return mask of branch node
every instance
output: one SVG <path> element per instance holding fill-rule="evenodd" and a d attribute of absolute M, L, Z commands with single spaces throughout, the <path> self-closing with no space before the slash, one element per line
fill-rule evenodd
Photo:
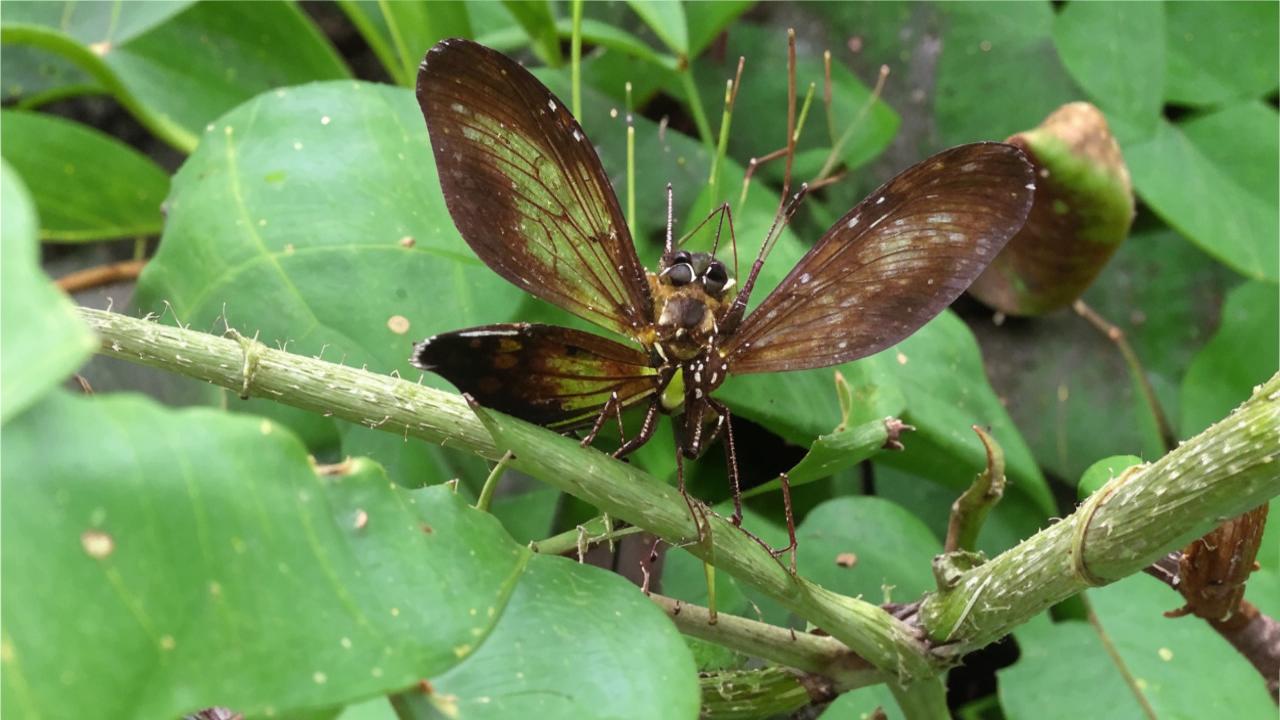
<path fill-rule="evenodd" d="M 1101 587 L 1110 581 L 1093 573 L 1087 566 L 1084 556 L 1087 534 L 1094 514 L 1121 485 L 1136 472 L 1146 468 L 1146 465 L 1137 465 L 1127 469 L 1087 498 L 1080 510 L 1080 518 L 1073 531 L 1070 548 L 1072 573 L 1083 583 L 1091 587 Z"/>

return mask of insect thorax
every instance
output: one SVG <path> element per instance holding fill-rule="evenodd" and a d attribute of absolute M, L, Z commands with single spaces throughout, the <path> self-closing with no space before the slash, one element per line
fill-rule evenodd
<path fill-rule="evenodd" d="M 662 350 L 662 354 L 670 360 L 683 361 L 691 360 L 711 344 L 718 330 L 716 319 L 722 313 L 728 302 L 728 298 L 717 298 L 706 291 L 701 284 L 693 283 L 677 287 L 661 281 L 657 274 L 647 273 L 654 302 L 654 319 L 657 335 L 656 339 Z"/>

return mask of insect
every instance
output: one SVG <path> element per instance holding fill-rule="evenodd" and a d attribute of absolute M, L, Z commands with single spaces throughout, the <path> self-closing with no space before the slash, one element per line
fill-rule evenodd
<path fill-rule="evenodd" d="M 430 49 L 418 74 L 417 96 L 427 125 L 445 201 L 459 233 L 487 266 L 523 290 L 634 342 L 632 346 L 583 331 L 543 324 L 509 323 L 482 326 L 432 336 L 414 346 L 412 364 L 441 375 L 483 405 L 559 431 L 587 428 L 589 443 L 608 416 L 634 406 L 645 406 L 640 430 L 613 453 L 622 458 L 651 439 L 659 413 L 672 415 L 676 440 L 678 481 L 683 494 L 682 458 L 696 458 L 723 436 L 735 503 L 734 524 L 742 522 L 730 409 L 712 395 L 730 374 L 786 371 L 833 366 L 872 354 L 900 342 L 955 300 L 1024 224 L 1034 195 L 1033 169 L 1019 149 L 995 142 L 964 145 L 936 154 L 890 180 L 835 223 L 754 311 L 745 312 L 766 255 L 805 193 L 785 194 L 773 227 L 740 286 L 714 254 L 682 251 L 672 242 L 670 188 L 666 243 L 656 271 L 646 271 L 638 257 L 618 202 L 592 144 L 565 105 L 518 63 L 475 42 L 450 38 Z"/>

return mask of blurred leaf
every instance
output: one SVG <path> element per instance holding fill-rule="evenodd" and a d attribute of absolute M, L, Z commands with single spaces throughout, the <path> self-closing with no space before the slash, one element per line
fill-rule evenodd
<path fill-rule="evenodd" d="M 470 325 L 511 320 L 522 293 L 480 263 L 457 234 L 445 208 L 420 111 L 407 89 L 340 81 L 262 95 L 233 112 L 204 134 L 204 141 L 174 178 L 168 218 L 161 247 L 140 280 L 136 299 L 142 309 L 160 311 L 168 300 L 178 318 L 199 327 L 214 327 L 221 316 L 248 336 L 261 332 L 261 342 L 379 372 L 419 377 L 407 362 L 412 343 L 425 336 Z M 414 486 L 458 476 L 440 449 L 366 427 L 342 423 L 343 454 L 369 455 L 384 465 L 395 481 Z M 440 388 L 448 384 L 431 374 L 424 381 Z"/>
<path fill-rule="evenodd" d="M 269 89 L 317 80 L 343 77 L 350 74 L 327 41 L 294 4 L 282 2 L 198 3 L 120 44 L 89 46 L 53 26 L 39 24 L 47 10 L 16 18 L 3 27 L 3 43 L 35 47 L 67 58 L 95 79 L 158 137 L 181 150 L 191 151 L 207 123 L 246 99 Z M 93 22 L 107 22 L 108 16 L 94 15 Z M 87 32 L 89 25 L 76 27 Z"/>
<path fill-rule="evenodd" d="M 726 80 L 733 77 L 739 56 L 744 56 L 746 61 L 734 111 L 735 120 L 729 140 L 730 155 L 737 158 L 759 157 L 784 146 L 787 134 L 787 108 L 786 35 L 774 29 L 741 24 L 729 31 L 722 62 L 705 62 L 696 67 L 700 91 L 705 97 L 722 98 Z M 829 129 L 823 102 L 824 68 L 819 47 L 811 53 L 797 53 L 797 104 L 802 103 L 809 83 L 816 83 L 815 95 L 799 141 L 795 182 L 810 180 L 813 172 L 820 168 L 836 142 L 859 116 L 873 92 L 841 63 L 832 62 L 833 125 Z M 846 169 L 853 170 L 873 160 L 887 147 L 897 131 L 900 121 L 896 112 L 878 99 L 860 119 L 856 129 L 838 157 Z M 782 178 L 785 162 L 780 159 L 762 167 L 756 177 Z M 737 197 L 740 185 L 725 184 L 728 197 Z M 758 185 L 751 192 L 760 192 Z"/>
<path fill-rule="evenodd" d="M 1113 478 L 1117 477 L 1128 468 L 1143 464 L 1143 459 L 1133 455 L 1121 455 L 1106 458 L 1099 460 L 1088 467 L 1081 477 L 1077 489 L 1078 498 L 1083 499 L 1099 489 Z"/>
<path fill-rule="evenodd" d="M 581 27 L 583 42 L 617 51 L 652 64 L 660 68 L 674 70 L 677 64 L 675 59 L 659 53 L 634 35 L 620 28 L 589 18 L 583 18 Z M 566 18 L 557 22 L 557 29 L 562 38 L 571 37 L 572 21 Z"/>
<path fill-rule="evenodd" d="M 521 493 L 495 497 L 492 502 L 491 513 L 500 520 L 507 531 L 517 543 L 524 544 L 546 538 L 551 534 L 553 521 L 560 498 L 559 491 L 542 485 L 538 485 Z"/>
<path fill-rule="evenodd" d="M 1280 20 L 1275 3 L 1230 2 L 1226 3 L 1192 2 L 1165 3 L 1165 23 L 1167 68 L 1164 75 L 1164 97 L 1167 102 L 1197 106 L 1226 104 L 1236 100 L 1259 98 L 1275 91 L 1280 80 L 1280 68 L 1273 60 L 1280 51 Z"/>
<path fill-rule="evenodd" d="M 164 22 L 193 4 L 190 0 L 156 0 L 152 2 L 114 3 L 39 2 L 7 3 L 0 7 L 0 25 L 28 23 L 58 30 L 86 47 L 103 51 L 126 42 Z M 22 98 L 25 103 L 39 103 L 42 97 L 76 85 L 77 93 L 91 91 L 92 79 L 68 60 L 30 47 L 16 45 L 4 48 L 4 65 L 0 70 L 0 83 L 5 101 Z"/>
<path fill-rule="evenodd" d="M 1168 619 L 1161 613 L 1181 605 L 1181 597 L 1157 581 L 1140 574 L 1087 593 L 1100 627 L 1076 621 L 1063 622 L 1031 638 L 1019 634 L 1022 657 L 1013 667 L 999 671 L 1001 702 L 1008 718 L 1127 718 L 1145 715 L 1135 693 L 1139 695 L 1154 717 L 1268 717 L 1276 712 L 1261 678 L 1243 657 L 1204 622 L 1194 617 Z M 1126 685 L 1122 671 L 1132 677 L 1133 686 Z M 1106 648 L 1099 633 L 1106 633 Z"/>
<path fill-rule="evenodd" d="M 1250 396 L 1253 387 L 1267 380 L 1280 366 L 1277 350 L 1280 345 L 1280 312 L 1277 308 L 1278 289 L 1274 284 L 1251 281 L 1238 286 L 1229 293 L 1223 306 L 1221 323 L 1215 335 L 1195 357 L 1182 380 L 1181 387 L 1181 428 L 1184 436 L 1191 436 L 1223 418 Z"/>
<path fill-rule="evenodd" d="M 826 720 L 871 720 L 877 708 L 882 709 L 887 720 L 902 720 L 904 716 L 887 684 L 878 684 L 842 694 L 833 701 L 820 716 Z"/>
<path fill-rule="evenodd" d="M 690 57 L 697 57 L 724 31 L 756 3 L 749 0 L 720 0 L 716 2 L 693 2 L 684 4 L 688 38 L 688 50 Z"/>
<path fill-rule="evenodd" d="M 32 200 L 18 175 L 5 163 L 0 163 L 0 278 L 0 346 L 3 350 L 3 360 L 0 364 L 0 423 L 6 423 L 60 383 L 86 359 L 97 346 L 96 338 L 78 317 L 71 302 L 52 286 L 38 266 L 37 218 Z"/>
<path fill-rule="evenodd" d="M 1053 35 L 1061 61 L 1073 77 L 1106 113 L 1121 141 L 1127 143 L 1148 137 L 1153 133 L 1161 112 L 1165 58 L 1164 4 L 1155 3 L 1086 2 L 1067 4 L 1054 20 Z"/>
<path fill-rule="evenodd" d="M 1161 122 L 1153 139 L 1125 148 L 1137 193 L 1155 212 L 1208 253 L 1248 278 L 1276 281 L 1280 276 L 1280 251 L 1275 240 L 1280 234 L 1276 197 L 1277 177 L 1276 158 L 1280 125 L 1276 110 L 1261 103 L 1251 102 L 1220 110 L 1182 125 Z"/>
<path fill-rule="evenodd" d="M 414 88 L 418 69 L 427 51 L 437 42 L 445 38 L 473 36 L 470 20 L 465 3 L 439 0 L 432 2 L 388 2 L 376 0 L 340 0 L 339 4 L 382 63 L 396 84 Z"/>
<path fill-rule="evenodd" d="M 438 701 L 485 710 L 537 710 L 547 718 L 581 718 L 583 705 L 605 707 L 604 691 L 632 701 L 608 703 L 618 717 L 652 717 L 653 708 L 676 708 L 676 714 L 692 717 L 698 694 L 692 664 L 679 636 L 661 612 L 621 578 L 562 559 L 536 556 L 512 542 L 493 518 L 471 509 L 444 486 L 412 492 L 393 488 L 377 466 L 360 459 L 334 474 L 316 474 L 299 442 L 268 421 L 201 410 L 174 413 L 132 396 L 83 399 L 57 395 L 25 416 L 4 435 L 4 581 L 9 587 L 3 612 L 6 636 L 5 710 L 96 717 L 165 717 L 218 702 L 254 714 L 329 706 L 413 686 L 426 676 L 445 693 Z M 616 660 L 586 679 L 530 656 L 578 657 L 585 651 Z M 50 442 L 71 450 L 51 460 L 45 450 Z M 42 474 L 18 471 L 40 465 Z"/>
<path fill-rule="evenodd" d="M 59 241 L 86 241 L 159 234 L 162 225 L 161 206 L 168 189 L 168 175 L 150 159 L 118 140 L 95 129 L 52 115 L 5 110 L 0 116 L 0 140 L 5 158 L 24 178 L 35 197 L 41 225 L 40 235 L 44 239 Z"/>
<path fill-rule="evenodd" d="M 563 61 L 553 8 L 548 0 L 503 0 L 502 5 L 523 29 L 531 40 L 533 50 L 543 62 L 552 67 L 558 67 Z"/>
<path fill-rule="evenodd" d="M 1018 635 L 1020 656 L 1015 664 L 997 671 L 1001 706 L 1007 720 L 1050 720 L 1087 717 L 1105 720 L 1143 717 L 1145 712 L 1108 655 L 1100 638 L 1088 622 L 1066 621 L 1053 624 L 1051 628 L 1031 641 L 1023 634 Z"/>
<path fill-rule="evenodd" d="M 811 511 L 797 529 L 799 571 L 805 577 L 830 590 L 852 596 L 859 596 L 871 603 L 912 601 L 935 588 L 931 566 L 932 558 L 942 552 L 941 544 L 929 529 L 914 515 L 895 503 L 877 497 L 843 497 L 827 501 Z M 841 565 L 842 556 L 850 553 L 857 558 L 851 568 Z M 886 588 L 892 596 L 886 599 Z"/>
<path fill-rule="evenodd" d="M 934 94 L 934 118 L 941 146 L 1002 138 L 1038 123 L 1061 104 L 1079 98 L 1079 93 L 1061 62 L 1053 43 L 1054 12 L 1049 2 L 1004 3 L 1000 2 L 943 3 L 937 6 L 943 17 L 941 53 L 937 60 Z"/>
<path fill-rule="evenodd" d="M 1024 150 L 1038 170 L 1034 203 L 1026 224 L 971 287 L 969 292 L 990 306 L 1010 315 L 1037 315 L 1066 306 L 1081 296 L 1128 234 L 1134 215 L 1134 198 L 1128 170 L 1103 115 L 1092 105 L 1080 102 L 1064 105 L 1033 130 L 1017 134 L 1008 140 Z"/>
<path fill-rule="evenodd" d="M 1095 459 L 1130 453 L 1151 460 L 1165 453 L 1151 412 L 1115 344 L 1076 314 L 1064 311 L 1029 320 L 1012 319 L 999 328 L 990 323 L 976 323 L 975 328 L 984 338 L 990 374 L 1041 467 L 1065 482 L 1073 483 Z M 1235 277 L 1175 232 L 1157 225 L 1136 231 L 1127 239 L 1083 297 L 1089 306 L 1124 332 L 1140 361 L 1168 417 L 1179 417 L 1178 386 L 1191 361 L 1216 322 L 1218 297 Z"/>
<path fill-rule="evenodd" d="M 689 34 L 683 4 L 677 0 L 628 0 L 627 4 L 663 42 L 670 50 L 679 56 L 688 57 L 690 49 L 689 42 Z"/>

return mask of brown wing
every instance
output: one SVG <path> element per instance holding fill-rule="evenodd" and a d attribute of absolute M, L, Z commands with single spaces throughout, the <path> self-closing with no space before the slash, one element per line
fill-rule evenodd
<path fill-rule="evenodd" d="M 780 284 L 721 346 L 731 372 L 742 373 L 806 369 L 840 364 L 878 352 L 901 341 L 948 306 L 967 288 L 1025 222 L 1034 194 L 1034 170 L 1018 148 L 1001 143 L 977 143 L 948 149 L 904 171 L 870 195 L 829 229 Z"/>
<path fill-rule="evenodd" d="M 590 321 L 633 338 L 651 323 L 652 304 L 645 276 L 615 196 L 593 146 L 563 103 L 521 66 L 501 54 L 468 40 L 443 40 L 429 51 L 418 74 L 417 96 L 428 127 L 445 201 L 459 233 L 493 271 L 530 293 Z"/>
<path fill-rule="evenodd" d="M 483 405 L 550 428 L 564 430 L 592 423 L 614 391 L 625 408 L 658 391 L 658 376 L 645 353 L 589 333 L 543 324 L 514 323 L 489 325 L 441 334 L 417 343 L 410 361 L 417 367 L 440 374 Z"/>

